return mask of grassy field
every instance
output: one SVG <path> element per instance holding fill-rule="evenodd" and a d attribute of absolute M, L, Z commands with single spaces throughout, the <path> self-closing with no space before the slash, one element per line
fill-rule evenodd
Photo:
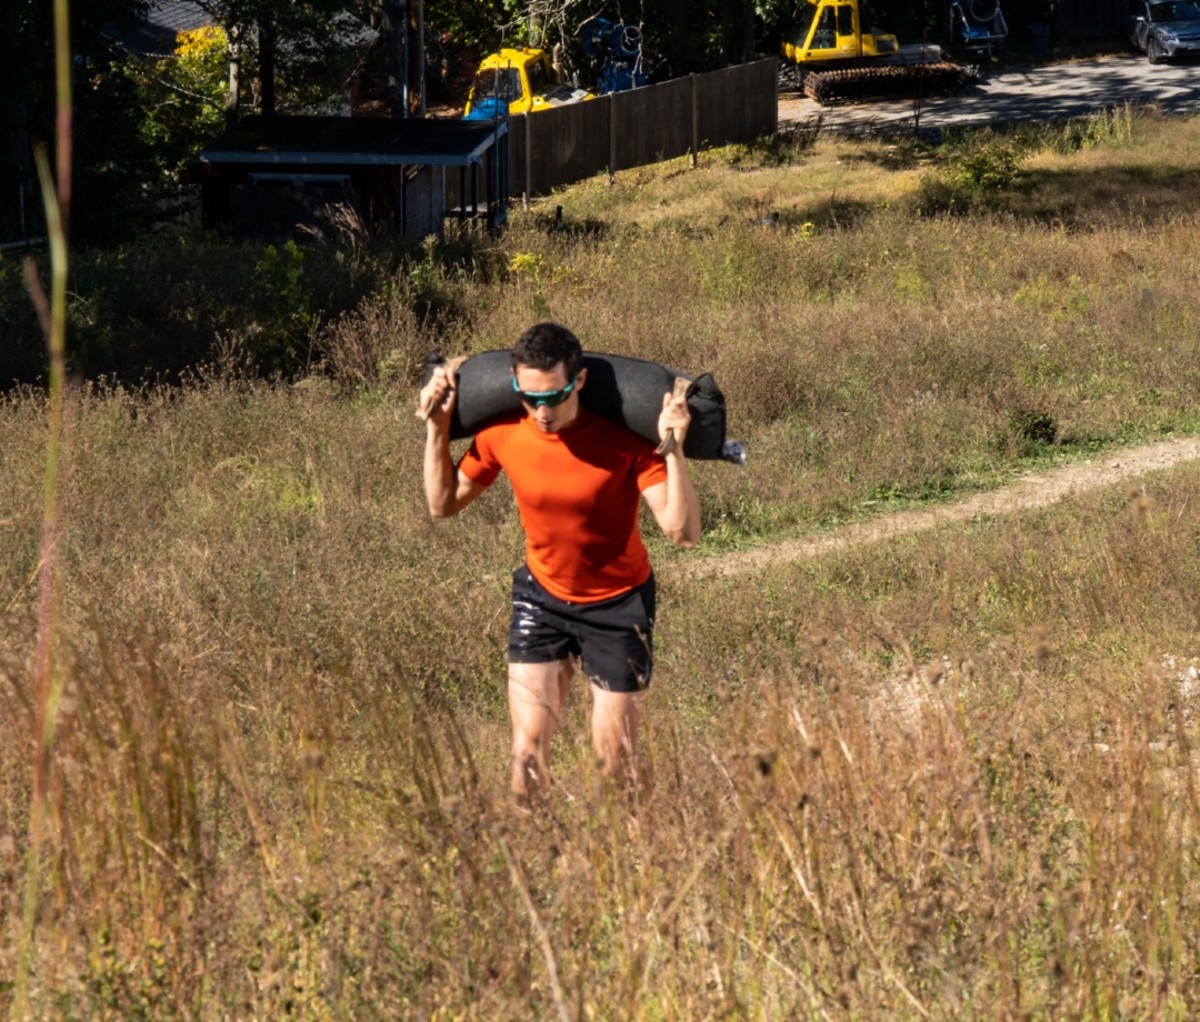
<path fill-rule="evenodd" d="M 932 150 L 912 142 L 782 139 L 583 183 L 534 205 L 500 239 L 431 246 L 398 265 L 346 314 L 326 315 L 305 276 L 284 277 L 296 306 L 224 314 L 213 359 L 179 386 L 76 385 L 68 406 L 50 648 L 62 695 L 54 711 L 47 840 L 30 863 L 31 767 L 45 708 L 33 694 L 47 405 L 40 390 L 15 388 L 0 403 L 0 1015 L 22 1000 L 32 1019 L 1187 1019 L 1200 1004 L 1197 742 L 1200 469 L 1186 468 L 1024 515 L 979 520 L 755 573 L 691 580 L 687 563 L 998 485 L 1016 474 L 1143 440 L 1200 433 L 1197 301 L 1200 123 L 1126 111 L 1061 128 L 955 138 Z M 751 445 L 748 466 L 696 464 L 707 535 L 692 553 L 651 542 L 660 575 L 659 658 L 644 737 L 656 784 L 633 805 L 601 785 L 589 751 L 583 691 L 574 691 L 555 749 L 556 790 L 534 820 L 509 810 L 503 654 L 509 573 L 520 560 L 521 530 L 503 485 L 453 522 L 428 521 L 420 491 L 421 431 L 411 411 L 423 356 L 507 347 L 524 326 L 547 317 L 569 324 L 592 349 L 640 355 L 716 376 L 730 401 L 730 433 Z M 240 371 L 253 345 L 300 308 L 313 371 L 266 383 Z M 365 245 L 343 250 L 348 276 L 383 266 Z M 335 263 L 313 250 L 303 267 Z"/>

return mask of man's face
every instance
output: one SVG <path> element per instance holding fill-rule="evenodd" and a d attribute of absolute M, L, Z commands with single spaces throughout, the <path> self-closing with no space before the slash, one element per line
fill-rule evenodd
<path fill-rule="evenodd" d="M 580 411 L 579 393 L 585 381 L 586 370 L 581 369 L 575 381 L 573 389 L 557 404 L 553 403 L 570 383 L 564 364 L 560 363 L 550 370 L 543 370 L 519 365 L 514 374 L 517 386 L 522 396 L 522 404 L 526 412 L 541 431 L 549 433 L 560 431 L 575 421 Z M 538 400 L 542 395 L 549 400 Z"/>

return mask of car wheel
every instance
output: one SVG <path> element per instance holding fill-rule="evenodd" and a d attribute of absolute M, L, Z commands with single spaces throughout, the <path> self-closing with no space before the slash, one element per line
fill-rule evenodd
<path fill-rule="evenodd" d="M 1160 47 L 1156 39 L 1152 37 L 1147 40 L 1147 45 L 1146 49 L 1148 62 L 1153 65 L 1157 65 L 1162 63 L 1164 58 Z"/>

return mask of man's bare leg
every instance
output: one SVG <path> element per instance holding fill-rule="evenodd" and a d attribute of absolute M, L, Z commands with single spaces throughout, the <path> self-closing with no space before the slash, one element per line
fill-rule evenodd
<path fill-rule="evenodd" d="M 632 769 L 636 765 L 635 756 L 638 727 L 642 716 L 643 692 L 628 693 L 614 692 L 592 685 L 593 706 L 591 728 L 593 748 L 600 761 L 604 775 L 611 777 L 625 777 L 636 783 L 639 779 Z"/>
<path fill-rule="evenodd" d="M 530 797 L 550 784 L 548 767 L 550 742 L 558 723 L 573 670 L 569 659 L 550 663 L 532 664 L 508 664 L 508 698 L 513 731 L 511 789 L 519 804 L 527 804 Z"/>

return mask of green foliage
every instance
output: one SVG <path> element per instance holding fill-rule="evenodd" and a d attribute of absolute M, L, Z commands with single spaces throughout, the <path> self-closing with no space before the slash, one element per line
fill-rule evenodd
<path fill-rule="evenodd" d="M 198 176 L 196 155 L 203 144 L 223 127 L 228 93 L 228 44 L 224 30 L 215 25 L 180 34 L 175 53 L 170 57 L 143 61 L 131 60 L 130 69 L 136 77 L 141 108 L 145 111 L 139 127 L 141 138 L 153 154 L 160 188 L 167 190 L 184 185 L 196 187 Z"/>
<path fill-rule="evenodd" d="M 200 366 L 223 362 L 254 375 L 278 372 L 293 377 L 318 356 L 313 335 L 384 289 L 400 256 L 393 247 L 381 243 L 349 254 L 327 245 L 239 243 L 214 238 L 180 239 L 162 235 L 134 244 L 101 250 L 79 250 L 74 260 L 70 314 L 69 354 L 72 372 L 91 380 L 103 375 L 134 383 L 166 377 L 172 380 Z M 0 381 L 34 381 L 45 364 L 44 345 L 16 260 L 0 258 L 0 340 Z"/>
<path fill-rule="evenodd" d="M 923 213 L 962 212 L 992 206 L 999 196 L 1013 186 L 1019 176 L 1026 149 L 1020 141 L 1009 135 L 1000 135 L 987 130 L 950 138 L 943 148 L 940 167 L 925 176 L 914 203 Z"/>
<path fill-rule="evenodd" d="M 1082 119 L 1072 120 L 1050 131 L 1049 147 L 1055 151 L 1065 154 L 1098 147 L 1117 147 L 1130 145 L 1133 141 L 1137 119 L 1136 112 L 1131 104 L 1127 103 L 1121 107 L 1100 111 Z"/>
<path fill-rule="evenodd" d="M 422 313 L 429 313 L 440 304 L 444 276 L 437 257 L 438 243 L 436 238 L 430 236 L 422 246 L 422 257 L 409 265 L 407 272 L 407 283 L 411 293 L 419 304 Z"/>
<path fill-rule="evenodd" d="M 195 209 L 197 169 L 194 154 L 224 123 L 228 69 L 225 36 L 222 27 L 184 35 L 174 55 L 158 60 L 114 55 L 110 33 L 132 27 L 146 6 L 144 0 L 96 0 L 72 5 L 72 45 L 75 52 L 74 109 L 75 184 L 72 223 L 72 239 L 83 244 L 121 244 L 182 210 Z M 220 3 L 207 4 L 223 25 L 241 30 L 242 81 L 248 110 L 260 66 L 255 29 L 257 17 L 273 18 L 279 38 L 277 109 L 281 112 L 325 112 L 341 106 L 348 74 L 360 62 L 362 41 L 334 27 L 333 17 L 345 10 L 341 2 L 295 3 L 288 2 Z M 21 141 L 48 142 L 54 133 L 53 91 L 50 79 L 50 4 L 13 0 L 0 44 L 0 95 L 4 95 L 5 125 Z M 24 145 L 0 147 L 0 236 L 7 240 L 17 235 L 19 206 L 11 200 L 20 185 L 26 186 L 27 221 L 40 216 Z"/>
<path fill-rule="evenodd" d="M 1011 138 L 985 135 L 971 136 L 963 145 L 952 147 L 943 173 L 952 187 L 970 196 L 993 194 L 1009 187 L 1018 175 L 1023 154 L 1019 146 Z"/>
<path fill-rule="evenodd" d="M 483 252 L 466 236 L 444 242 L 431 234 L 425 238 L 414 251 L 411 246 L 403 267 L 403 278 L 396 284 L 420 321 L 445 325 L 460 319 L 465 313 L 464 295 L 473 283 L 483 284 L 488 279 L 483 271 L 487 261 L 503 264 L 503 252 L 487 245 Z"/>
<path fill-rule="evenodd" d="M 782 39 L 793 26 L 793 21 L 799 8 L 795 0 L 755 0 L 754 5 L 755 15 L 764 28 L 763 36 L 771 40 Z"/>
<path fill-rule="evenodd" d="M 701 259 L 700 282 L 703 293 L 718 305 L 748 300 L 761 295 L 771 287 L 771 278 L 760 252 L 753 246 L 732 246 L 720 256 L 719 261 L 712 260 L 715 253 L 704 253 Z"/>
<path fill-rule="evenodd" d="M 309 292 L 304 281 L 304 253 L 293 239 L 278 246 L 268 243 L 253 270 L 253 278 L 262 299 L 263 316 L 243 334 L 252 363 L 270 372 L 293 372 L 307 357 L 308 334 L 313 322 Z"/>
<path fill-rule="evenodd" d="M 154 185 L 146 152 L 136 133 L 141 113 L 133 83 L 119 66 L 114 66 L 108 33 L 132 26 L 145 6 L 143 0 L 97 0 L 90 4 L 70 4 L 71 38 L 74 55 L 74 175 L 73 240 L 86 241 L 105 236 L 129 237 L 145 219 L 144 189 Z M 3 98 L 3 121 L 8 143 L 0 148 L 0 235 L 5 241 L 18 235 L 19 205 L 12 200 L 21 184 L 26 187 L 26 226 L 40 222 L 40 202 L 28 156 L 29 145 L 52 145 L 55 121 L 52 48 L 52 5 L 31 0 L 13 0 L 5 6 L 4 32 L 0 34 L 0 94 Z"/>
<path fill-rule="evenodd" d="M 1024 408 L 1016 408 L 1009 413 L 1009 429 L 1022 454 L 1027 456 L 1035 447 L 1053 445 L 1058 438 L 1058 430 L 1053 417 L 1045 412 Z"/>
<path fill-rule="evenodd" d="M 202 0 L 201 6 L 208 10 L 230 38 L 238 38 L 243 67 L 246 107 L 262 102 L 264 89 L 261 79 L 264 64 L 263 43 L 268 34 L 275 41 L 275 100 L 277 113 L 308 113 L 329 112 L 330 105 L 338 105 L 346 87 L 346 78 L 362 59 L 365 41 L 359 38 L 354 23 L 340 20 L 348 12 L 345 0 L 309 0 L 303 4 L 287 0 Z M 255 77 L 260 78 L 257 91 L 250 84 Z"/>
<path fill-rule="evenodd" d="M 500 36 L 497 27 L 513 20 L 513 14 L 504 0 L 438 0 L 440 2 L 426 5 L 425 14 L 428 40 L 436 40 L 444 36 L 463 46 L 489 50 L 498 46 Z M 369 21 L 378 25 L 381 0 L 362 0 L 364 7 L 370 8 Z"/>

